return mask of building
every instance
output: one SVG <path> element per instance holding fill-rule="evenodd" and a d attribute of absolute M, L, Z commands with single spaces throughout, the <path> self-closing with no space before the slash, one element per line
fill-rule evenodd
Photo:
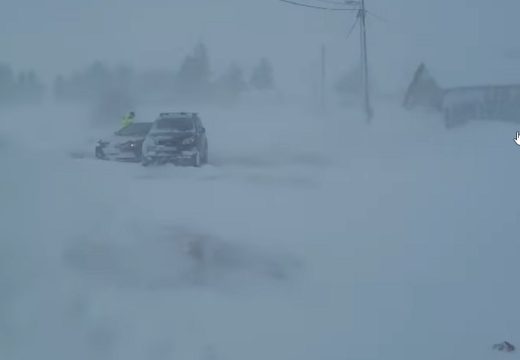
<path fill-rule="evenodd" d="M 520 83 L 500 83 L 485 85 L 469 85 L 446 87 L 440 87 L 423 63 L 417 70 L 411 83 L 408 88 L 403 105 L 406 109 L 423 108 L 442 113 L 446 126 L 451 127 L 457 126 L 472 120 L 505 121 L 520 122 Z M 508 76 L 506 80 L 515 79 L 515 76 Z"/>

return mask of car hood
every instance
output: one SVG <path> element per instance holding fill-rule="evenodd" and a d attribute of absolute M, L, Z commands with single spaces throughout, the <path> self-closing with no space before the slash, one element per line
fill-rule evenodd
<path fill-rule="evenodd" d="M 151 134 L 147 135 L 155 140 L 167 140 L 165 139 L 171 140 L 169 139 L 178 140 L 184 140 L 182 139 L 193 137 L 195 134 L 195 132 L 157 132 L 155 133 L 149 133 Z"/>
<path fill-rule="evenodd" d="M 136 142 L 143 141 L 145 137 L 143 136 L 128 136 L 112 135 L 110 136 L 102 139 L 101 141 L 106 142 L 113 145 L 127 143 L 125 142 L 134 141 Z"/>

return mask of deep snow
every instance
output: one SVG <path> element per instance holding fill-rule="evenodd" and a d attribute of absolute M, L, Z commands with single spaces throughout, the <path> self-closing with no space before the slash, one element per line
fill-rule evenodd
<path fill-rule="evenodd" d="M 251 359 L 487 359 L 504 355 L 491 351 L 492 344 L 505 340 L 515 343 L 520 337 L 519 292 L 515 285 L 519 272 L 517 232 L 520 210 L 517 200 L 520 149 L 512 142 L 517 129 L 513 124 L 477 122 L 448 132 L 436 116 L 404 113 L 393 105 L 380 104 L 372 126 L 366 126 L 359 114 L 342 109 L 323 114 L 292 108 L 222 110 L 206 109 L 200 113 L 207 127 L 211 150 L 211 164 L 200 169 L 172 167 L 144 168 L 138 165 L 94 160 L 90 145 L 108 129 L 92 129 L 78 110 L 54 108 L 2 112 L 0 151 L 2 170 L 0 180 L 0 359 Z M 156 109 L 143 109 L 140 114 L 152 117 Z"/>

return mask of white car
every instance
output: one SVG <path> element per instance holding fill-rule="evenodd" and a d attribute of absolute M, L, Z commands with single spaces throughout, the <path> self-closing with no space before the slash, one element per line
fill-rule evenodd
<path fill-rule="evenodd" d="M 100 159 L 110 160 L 131 161 L 140 162 L 142 155 L 142 146 L 146 136 L 152 127 L 152 123 L 146 122 L 138 122 L 122 128 L 109 137 L 108 138 L 99 140 L 95 148 L 95 156 Z"/>

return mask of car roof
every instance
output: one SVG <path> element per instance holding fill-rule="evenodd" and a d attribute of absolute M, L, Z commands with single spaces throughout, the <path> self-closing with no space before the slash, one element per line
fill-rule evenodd
<path fill-rule="evenodd" d="M 146 125 L 150 126 L 153 125 L 153 122 L 134 122 L 126 126 L 136 126 L 134 125 L 142 126 Z"/>
<path fill-rule="evenodd" d="M 197 118 L 199 114 L 192 112 L 167 112 L 163 113 L 160 113 L 157 120 L 162 119 L 174 120 L 179 119 L 184 119 Z"/>

